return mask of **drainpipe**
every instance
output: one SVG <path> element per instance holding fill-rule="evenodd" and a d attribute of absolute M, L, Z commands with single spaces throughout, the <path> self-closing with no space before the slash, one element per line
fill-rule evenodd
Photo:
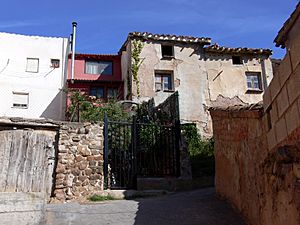
<path fill-rule="evenodd" d="M 71 66 L 71 83 L 75 82 L 74 81 L 74 70 L 75 54 L 76 38 L 76 30 L 77 24 L 78 23 L 74 22 L 72 24 L 73 29 L 72 34 L 72 51 Z"/>

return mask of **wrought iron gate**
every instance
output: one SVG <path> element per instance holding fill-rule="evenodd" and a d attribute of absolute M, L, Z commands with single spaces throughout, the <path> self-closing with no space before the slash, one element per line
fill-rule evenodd
<path fill-rule="evenodd" d="M 137 123 L 134 118 L 133 123 L 108 121 L 106 116 L 105 121 L 104 135 L 105 137 L 104 165 L 105 181 L 106 187 L 111 189 L 136 188 L 136 177 L 154 177 L 179 176 L 180 168 L 179 144 L 180 130 L 179 123 L 168 125 L 160 125 L 152 123 Z"/>

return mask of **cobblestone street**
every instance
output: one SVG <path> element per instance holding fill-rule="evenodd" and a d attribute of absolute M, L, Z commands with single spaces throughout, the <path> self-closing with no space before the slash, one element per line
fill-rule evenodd
<path fill-rule="evenodd" d="M 115 225 L 198 225 L 246 225 L 243 221 L 226 202 L 220 200 L 215 197 L 215 193 L 213 187 L 194 191 L 177 193 L 160 197 L 140 199 L 130 200 L 119 200 L 96 203 L 84 204 L 73 203 L 61 204 L 51 204 L 47 206 L 46 221 L 46 225 L 104 225 L 108 224 Z"/>

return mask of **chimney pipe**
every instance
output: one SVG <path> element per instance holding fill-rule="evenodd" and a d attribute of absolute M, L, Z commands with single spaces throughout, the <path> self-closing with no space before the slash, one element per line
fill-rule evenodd
<path fill-rule="evenodd" d="M 71 81 L 73 84 L 74 80 L 74 70 L 75 54 L 76 38 L 76 32 L 77 24 L 76 22 L 72 22 L 72 29 L 73 27 L 72 34 L 72 45 L 71 47 L 72 51 L 71 66 Z"/>

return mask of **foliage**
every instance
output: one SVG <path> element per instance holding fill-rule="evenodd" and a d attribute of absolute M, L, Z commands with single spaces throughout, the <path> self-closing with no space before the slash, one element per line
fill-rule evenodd
<path fill-rule="evenodd" d="M 95 201 L 93 202 L 102 201 L 113 200 L 117 200 L 117 199 L 110 195 L 104 196 L 97 195 L 93 195 L 87 199 L 91 200 L 89 201 Z"/>
<path fill-rule="evenodd" d="M 117 121 L 124 120 L 129 120 L 129 116 L 127 112 L 124 111 L 119 103 L 115 99 L 111 99 L 107 102 L 103 102 L 101 99 L 97 99 L 93 96 L 90 96 L 77 90 L 75 91 L 69 91 L 70 101 L 71 99 L 71 104 L 67 111 L 67 117 L 72 121 L 86 122 L 90 122 L 103 121 L 105 113 L 106 113 L 109 119 Z"/>
<path fill-rule="evenodd" d="M 187 140 L 188 144 L 188 148 L 190 153 L 192 170 L 193 177 L 214 176 L 215 169 L 214 156 L 214 143 L 213 138 L 207 140 L 203 140 L 199 134 L 198 134 L 196 126 L 193 124 L 185 124 L 187 125 L 182 125 L 183 132 Z"/>
<path fill-rule="evenodd" d="M 131 68 L 131 72 L 133 77 L 133 81 L 135 82 L 137 89 L 137 96 L 140 97 L 140 83 L 138 77 L 138 72 L 141 65 L 144 59 L 141 59 L 140 56 L 142 50 L 144 46 L 144 45 L 141 41 L 137 40 L 133 40 L 132 43 L 133 48 L 132 49 L 132 55 L 131 57 L 132 61 Z"/>
<path fill-rule="evenodd" d="M 187 140 L 188 144 L 189 151 L 191 156 L 197 156 L 208 157 L 212 157 L 214 153 L 214 143 L 213 138 L 212 138 L 208 140 L 203 140 L 197 130 L 196 126 L 193 124 L 185 124 L 187 125 L 182 125 L 184 134 Z"/>

